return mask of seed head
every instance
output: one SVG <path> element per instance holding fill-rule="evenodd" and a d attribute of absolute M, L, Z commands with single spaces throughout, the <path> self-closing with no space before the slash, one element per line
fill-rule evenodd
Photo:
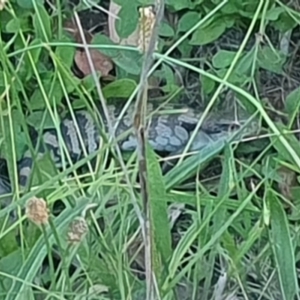
<path fill-rule="evenodd" d="M 48 222 L 49 216 L 49 212 L 48 210 L 46 201 L 44 199 L 40 198 L 32 197 L 34 198 L 29 199 L 26 204 L 26 214 L 29 220 L 30 220 L 37 225 L 46 225 Z"/>
<path fill-rule="evenodd" d="M 82 217 L 78 217 L 74 219 L 70 225 L 68 233 L 68 241 L 73 244 L 78 243 L 83 240 L 84 237 L 88 231 L 88 226 L 85 219 Z"/>

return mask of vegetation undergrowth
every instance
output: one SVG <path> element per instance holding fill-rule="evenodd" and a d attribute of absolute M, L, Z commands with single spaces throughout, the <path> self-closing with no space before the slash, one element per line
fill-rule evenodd
<path fill-rule="evenodd" d="M 116 129 L 117 121 L 111 110 L 115 107 L 120 120 L 128 118 L 127 110 L 136 98 L 144 56 L 138 48 L 139 8 L 156 4 L 152 0 L 76 1 L 11 0 L 0 2 L 0 117 L 0 198 L 0 299 L 146 299 L 145 266 L 144 244 L 139 221 L 143 219 L 142 187 L 137 179 L 139 170 L 136 151 L 118 154 L 118 138 L 104 128 L 110 123 Z M 300 164 L 298 116 L 300 103 L 299 52 L 299 3 L 279 1 L 165 0 L 165 16 L 160 26 L 155 61 L 149 73 L 148 102 L 154 102 L 174 113 L 166 104 L 176 103 L 178 107 L 189 106 L 201 113 L 195 126 L 197 132 L 211 113 L 218 115 L 214 120 L 215 125 L 222 122 L 228 110 L 234 124 L 236 112 L 241 108 L 259 120 L 259 128 L 249 136 L 233 140 L 210 140 L 201 151 L 185 158 L 194 135 L 179 156 L 179 161 L 165 174 L 162 167 L 169 158 L 147 146 L 147 158 L 152 248 L 153 277 L 160 299 L 299 299 L 299 182 Z M 74 118 L 79 110 L 87 111 L 100 131 L 101 140 L 98 150 L 91 154 L 85 150 L 79 161 L 69 150 L 73 133 L 65 130 L 60 121 L 66 117 L 73 122 L 79 137 L 79 148 L 86 144 L 84 131 L 92 124 Z M 18 165 L 27 148 L 35 159 L 31 180 L 25 190 L 20 190 Z M 33 139 L 39 144 L 46 130 L 57 135 L 57 141 L 52 140 L 53 151 L 39 157 Z M 2 194 L 2 180 L 12 188 L 9 193 Z M 60 165 L 55 164 L 56 155 L 61 155 Z"/>

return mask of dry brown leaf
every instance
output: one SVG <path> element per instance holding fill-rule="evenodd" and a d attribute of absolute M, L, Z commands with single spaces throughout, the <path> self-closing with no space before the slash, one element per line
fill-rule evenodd
<path fill-rule="evenodd" d="M 90 49 L 91 60 L 92 60 L 95 70 L 101 72 L 102 76 L 106 77 L 113 68 L 113 63 L 111 59 L 107 56 L 103 54 L 98 50 L 94 49 Z M 80 71 L 86 76 L 92 73 L 91 72 L 88 61 L 88 58 L 85 51 L 81 51 L 77 50 L 75 56 L 75 62 Z M 82 39 L 80 32 L 74 20 L 69 20 L 64 23 L 64 29 L 70 33 L 73 37 L 77 43 L 83 44 L 84 42 Z M 84 38 L 86 43 L 89 44 L 91 43 L 93 36 L 89 31 L 83 30 Z"/>
<path fill-rule="evenodd" d="M 116 18 L 111 15 L 119 16 L 118 15 L 118 14 L 121 8 L 118 4 L 115 3 L 111 0 L 109 10 L 111 14 L 109 15 L 108 20 L 109 36 L 110 38 L 114 43 L 123 45 L 128 46 L 137 46 L 138 44 L 139 33 L 138 26 L 132 34 L 126 38 L 121 40 L 116 31 L 115 22 L 116 22 Z"/>
<path fill-rule="evenodd" d="M 108 76 L 109 72 L 113 69 L 113 64 L 110 58 L 103 54 L 101 52 L 96 49 L 90 49 L 90 54 L 94 67 L 96 71 L 100 71 L 102 76 Z M 91 72 L 86 52 L 78 51 L 77 51 L 75 55 L 75 62 L 77 66 L 84 75 L 85 76 L 86 76 L 92 73 Z"/>

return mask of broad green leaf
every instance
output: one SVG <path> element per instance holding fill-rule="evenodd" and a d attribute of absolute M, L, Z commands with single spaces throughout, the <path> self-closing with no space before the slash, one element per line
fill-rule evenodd
<path fill-rule="evenodd" d="M 95 88 L 95 81 L 93 73 L 88 75 L 81 79 L 81 84 L 88 92 L 92 92 Z M 77 103 L 80 102 L 84 103 L 85 102 L 81 99 L 77 99 L 72 102 L 74 108 L 74 103 L 77 102 Z M 97 72 L 96 70 L 96 74 L 99 81 L 100 80 L 101 74 L 101 72 Z"/>
<path fill-rule="evenodd" d="M 32 112 L 29 116 L 26 117 L 26 122 L 31 126 L 37 129 L 38 129 L 42 124 L 44 129 L 51 129 L 55 128 L 55 126 L 50 114 L 48 110 L 42 111 L 40 110 Z"/>
<path fill-rule="evenodd" d="M 117 66 L 126 71 L 127 73 L 135 75 L 139 75 L 141 70 L 142 62 L 141 55 L 137 53 L 130 51 L 122 50 L 117 57 L 113 58 L 113 60 Z"/>
<path fill-rule="evenodd" d="M 299 87 L 295 89 L 286 97 L 285 104 L 285 109 L 289 115 L 290 118 L 294 118 L 295 116 L 299 111 L 300 103 L 300 87 Z"/>
<path fill-rule="evenodd" d="M 237 1 L 229 1 L 221 8 L 221 12 L 225 15 L 230 15 L 235 13 L 239 13 L 241 6 L 239 2 Z M 218 4 L 221 2 L 217 0 L 218 1 L 213 1 L 214 4 Z"/>
<path fill-rule="evenodd" d="M 38 4 L 42 5 L 44 4 L 44 0 L 21 0 L 17 0 L 17 4 L 22 8 L 27 9 L 33 9 L 34 7 L 33 1 L 34 3 L 34 1 Z"/>
<path fill-rule="evenodd" d="M 134 80 L 128 79 L 121 79 L 113 82 L 107 85 L 103 88 L 103 93 L 106 99 L 107 98 L 129 98 L 130 96 L 133 92 L 136 87 L 136 83 Z"/>
<path fill-rule="evenodd" d="M 178 10 L 184 9 L 189 7 L 189 0 L 177 1 L 179 0 L 166 0 L 166 5 L 170 6 L 176 11 L 180 11 Z"/>
<path fill-rule="evenodd" d="M 99 45 L 99 50 L 104 54 L 110 57 L 116 65 L 130 74 L 139 75 L 140 73 L 141 68 L 142 64 L 142 56 L 140 53 L 132 51 L 124 50 L 120 50 L 105 48 L 107 49 L 101 48 L 101 45 L 116 45 L 109 38 L 104 35 L 100 34 L 96 34 L 93 39 L 92 42 L 93 45 Z"/>
<path fill-rule="evenodd" d="M 175 0 L 166 0 L 166 4 L 167 6 L 171 6 L 173 10 L 178 11 L 188 8 L 191 9 L 195 8 L 195 7 L 203 2 L 203 0 L 194 0 L 196 1 L 190 0 L 179 0 L 181 1 Z"/>
<path fill-rule="evenodd" d="M 229 83 L 236 84 L 236 85 L 243 84 L 249 80 L 249 77 L 245 74 L 237 73 L 236 71 L 232 71 L 230 75 L 227 80 Z M 216 73 L 220 78 L 224 78 L 228 70 L 226 69 L 220 69 L 216 71 Z"/>
<path fill-rule="evenodd" d="M 282 205 L 279 200 L 273 192 L 270 189 L 267 193 L 267 197 L 270 208 L 271 218 L 271 227 L 269 230 L 270 242 L 272 246 L 273 253 L 276 263 L 276 267 L 280 284 L 283 299 L 287 300 L 292 299 L 297 295 L 299 290 L 295 259 L 294 255 L 294 251 L 292 243 L 292 236 L 290 232 L 287 217 Z"/>
<path fill-rule="evenodd" d="M 64 96 L 63 88 L 61 82 L 55 77 L 47 78 L 42 81 L 42 86 L 34 91 L 31 97 L 30 102 L 30 108 L 33 110 L 40 110 L 46 107 L 46 102 L 47 100 L 52 107 L 55 104 L 60 104 Z M 75 88 L 76 81 L 71 80 L 66 76 L 63 80 L 65 85 L 64 87 L 68 93 L 72 93 Z M 42 89 L 43 88 L 46 95 L 46 100 L 45 98 Z M 55 74 L 52 76 L 56 76 Z"/>
<path fill-rule="evenodd" d="M 37 68 L 41 76 L 42 74 L 38 67 L 43 64 L 40 60 L 40 56 L 42 51 L 42 47 L 37 47 L 26 51 L 25 53 L 24 60 L 24 64 L 22 64 L 19 72 L 20 72 L 26 75 L 25 80 L 26 81 L 30 80 L 33 76 L 34 72 L 34 68 Z M 37 39 L 35 39 L 31 41 L 30 46 L 41 45 L 41 40 Z"/>
<path fill-rule="evenodd" d="M 259 0 L 245 1 L 241 1 L 237 0 L 237 4 L 238 3 L 240 7 L 239 14 L 244 17 L 250 18 L 254 18 L 253 17 L 256 11 L 258 6 Z"/>
<path fill-rule="evenodd" d="M 276 6 L 278 7 L 274 7 L 270 9 L 266 12 L 265 19 L 268 20 L 273 21 L 277 20 L 282 13 L 285 12 L 285 8 L 280 6 Z"/>
<path fill-rule="evenodd" d="M 244 55 L 240 57 L 239 56 L 239 60 L 236 65 L 235 69 L 235 73 L 242 77 L 249 76 L 250 76 L 253 65 L 256 62 L 255 57 L 255 49 L 253 48 Z"/>
<path fill-rule="evenodd" d="M 189 57 L 191 52 L 193 48 L 189 43 L 188 39 L 185 39 L 183 42 L 178 45 L 178 50 L 180 51 L 181 55 L 181 57 Z"/>
<path fill-rule="evenodd" d="M 168 84 L 166 85 L 165 85 L 161 87 L 161 91 L 167 94 L 177 95 L 177 93 L 182 89 L 175 84 Z"/>
<path fill-rule="evenodd" d="M 35 89 L 31 97 L 30 102 L 30 109 L 35 110 L 41 110 L 46 108 L 46 105 L 44 97 L 41 89 L 40 88 L 36 88 L 38 89 Z M 55 99 L 50 95 L 50 91 L 52 82 L 52 80 L 45 80 L 43 83 L 43 87 L 47 97 L 47 101 L 49 101 L 51 106 L 52 106 L 56 99 Z M 59 88 L 59 90 L 55 92 L 57 93 L 60 92 L 60 99 L 62 99 L 63 95 L 61 88 Z"/>
<path fill-rule="evenodd" d="M 138 5 L 143 5 L 141 6 L 145 7 L 152 5 L 155 5 L 155 0 L 134 0 L 137 1 Z M 124 0 L 116 0 L 120 2 L 119 3 L 123 1 Z M 134 1 L 128 0 L 132 3 Z"/>
<path fill-rule="evenodd" d="M 216 40 L 225 32 L 226 28 L 226 23 L 222 21 L 222 18 L 221 20 L 217 20 L 204 27 L 204 26 L 199 27 L 193 34 L 190 43 L 192 45 L 205 45 L 209 43 L 213 42 Z"/>
<path fill-rule="evenodd" d="M 60 59 L 61 63 L 67 67 L 67 69 L 70 69 L 72 67 L 75 53 L 75 47 L 65 46 L 58 46 L 55 51 L 56 56 Z M 65 36 L 64 36 L 60 42 L 65 42 L 67 43 L 71 41 L 71 39 L 70 39 Z"/>
<path fill-rule="evenodd" d="M 37 9 L 33 17 L 33 25 L 35 30 L 36 36 L 36 38 L 40 38 L 42 41 L 47 42 L 51 39 L 52 35 L 52 23 L 50 17 L 47 12 L 44 6 L 42 6 L 39 4 L 36 5 Z"/>
<path fill-rule="evenodd" d="M 286 60 L 285 54 L 284 56 L 281 52 L 275 50 L 268 46 L 263 46 L 259 48 L 257 55 L 257 60 L 258 64 L 260 67 L 270 71 L 278 74 L 282 74 L 283 63 L 284 64 Z"/>
<path fill-rule="evenodd" d="M 126 1 L 125 0 L 118 14 L 119 19 L 116 20 L 115 24 L 117 33 L 121 39 L 129 37 L 134 31 L 137 28 L 138 24 L 139 17 L 138 12 L 132 4 L 132 3 Z"/>
<path fill-rule="evenodd" d="M 141 4 L 146 4 L 150 2 L 148 1 L 152 1 L 150 0 L 114 0 L 114 2 L 120 6 L 130 6 L 128 5 L 132 4 L 132 7 L 136 7 Z M 152 5 L 153 3 L 153 2 L 151 3 Z"/>
<path fill-rule="evenodd" d="M 29 50 L 27 50 L 27 53 L 30 53 L 32 59 L 35 64 L 37 64 L 39 62 L 41 51 L 42 53 L 42 47 L 37 47 Z M 30 46 L 32 47 L 37 45 L 41 45 L 42 41 L 39 39 L 35 39 L 30 42 Z"/>
<path fill-rule="evenodd" d="M 1 13 L 1 30 L 4 34 L 6 31 L 6 29 L 5 29 L 7 25 L 14 17 L 6 10 L 2 10 Z M 3 40 L 1 41 L 1 45 L 2 47 Z"/>
<path fill-rule="evenodd" d="M 197 24 L 197 23 L 200 19 L 200 14 L 194 11 L 190 11 L 186 13 L 180 18 L 180 19 L 177 26 L 178 28 L 178 32 L 185 32 L 189 30 L 195 25 Z"/>
<path fill-rule="evenodd" d="M 167 23 L 166 22 L 162 22 L 160 27 L 159 30 L 159 34 L 160 36 L 169 37 L 173 37 L 175 33 L 173 28 Z"/>
<path fill-rule="evenodd" d="M 172 86 L 176 85 L 175 84 L 175 79 L 174 72 L 168 65 L 164 64 L 162 64 L 162 66 L 161 70 L 159 70 L 155 71 L 154 76 L 159 78 L 164 81 L 166 81 L 166 85 L 163 87 L 165 91 L 168 90 L 172 90 Z"/>
<path fill-rule="evenodd" d="M 200 80 L 203 90 L 205 94 L 210 94 L 214 89 L 216 85 L 216 82 L 210 78 L 201 74 L 200 76 Z"/>
<path fill-rule="evenodd" d="M 21 20 L 17 19 L 11 19 L 6 25 L 5 30 L 6 28 L 6 32 L 11 33 L 17 33 L 21 28 Z"/>
<path fill-rule="evenodd" d="M 52 87 L 50 91 L 51 92 L 51 96 L 54 96 L 56 100 L 56 103 L 59 104 L 61 100 L 60 96 L 61 94 L 59 89 L 63 90 L 64 88 L 68 95 L 72 94 L 80 84 L 81 80 L 74 75 L 71 70 L 65 70 L 64 66 L 59 66 L 59 69 L 65 71 L 65 72 L 61 78 L 58 78 L 57 73 L 56 74 L 56 80 Z M 64 94 L 63 92 L 63 96 L 64 98 Z"/>
<path fill-rule="evenodd" d="M 236 55 L 236 52 L 224 50 L 220 49 L 213 57 L 212 62 L 214 67 L 217 68 L 225 68 L 231 65 L 231 64 L 233 60 Z"/>
<path fill-rule="evenodd" d="M 274 29 L 278 29 L 281 32 L 285 32 L 294 28 L 298 25 L 298 24 L 295 17 L 291 16 L 291 14 L 284 9 L 285 11 L 281 13 L 276 21 L 277 22 L 272 22 Z"/>
<path fill-rule="evenodd" d="M 96 33 L 91 42 L 92 45 L 97 45 L 99 46 L 99 50 L 105 55 L 109 56 L 109 57 L 113 58 L 117 56 L 119 52 L 119 50 L 107 48 L 101 48 L 101 45 L 109 46 L 112 45 L 114 46 L 118 44 L 116 44 L 108 37 L 100 33 L 97 34 Z"/>

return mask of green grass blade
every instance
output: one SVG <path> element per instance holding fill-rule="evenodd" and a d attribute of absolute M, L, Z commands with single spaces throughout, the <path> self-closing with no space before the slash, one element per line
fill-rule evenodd
<path fill-rule="evenodd" d="M 168 212 L 167 202 L 165 201 L 166 195 L 163 177 L 158 161 L 154 152 L 148 144 L 147 147 L 147 157 L 148 179 L 150 199 L 150 219 L 152 231 L 151 230 L 153 245 L 153 256 L 154 266 L 156 269 L 156 275 L 161 276 L 162 272 L 162 266 L 163 265 L 159 264 L 160 258 L 163 264 L 164 265 L 171 256 L 171 241 L 170 228 L 167 210 Z M 155 249 L 157 252 L 156 254 Z"/>
<path fill-rule="evenodd" d="M 295 295 L 298 293 L 299 289 L 297 281 L 297 275 L 295 267 L 295 260 L 290 231 L 288 227 L 288 223 L 286 215 L 281 204 L 278 199 L 273 193 L 272 191 L 268 191 L 268 201 L 269 201 L 271 216 L 271 228 L 269 232 L 270 237 L 271 241 L 274 258 L 276 262 L 276 266 L 277 270 L 282 293 L 282 298 L 287 300 L 294 299 Z"/>
<path fill-rule="evenodd" d="M 222 139 L 218 141 L 214 142 L 204 148 L 197 154 L 189 157 L 178 166 L 174 167 L 171 171 L 166 174 L 165 178 L 165 182 L 167 190 L 168 190 L 177 185 L 189 177 L 193 176 L 196 172 L 198 167 L 219 153 L 223 148 L 225 143 Z"/>

